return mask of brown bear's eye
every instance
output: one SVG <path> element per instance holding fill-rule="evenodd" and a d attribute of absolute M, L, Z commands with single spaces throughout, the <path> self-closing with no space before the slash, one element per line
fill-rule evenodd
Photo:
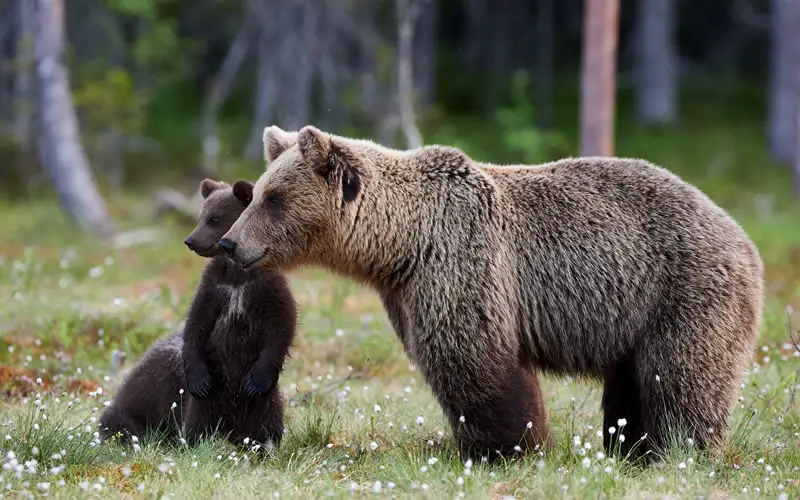
<path fill-rule="evenodd" d="M 271 195 L 266 198 L 266 204 L 269 206 L 274 206 L 278 205 L 279 201 L 280 201 L 278 196 L 276 195 Z"/>
<path fill-rule="evenodd" d="M 207 220 L 207 224 L 212 225 L 216 224 L 218 222 L 218 218 L 216 217 L 209 217 Z"/>

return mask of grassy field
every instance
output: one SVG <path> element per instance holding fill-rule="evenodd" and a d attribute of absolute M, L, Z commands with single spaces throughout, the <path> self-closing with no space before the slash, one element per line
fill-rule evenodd
<path fill-rule="evenodd" d="M 545 377 L 545 398 L 551 425 L 559 445 L 553 453 L 492 465 L 459 462 L 442 415 L 419 373 L 408 362 L 373 291 L 318 270 L 305 270 L 290 277 L 301 310 L 301 322 L 292 355 L 280 383 L 286 401 L 288 434 L 276 455 L 263 461 L 218 439 L 193 447 L 144 439 L 134 450 L 98 441 L 93 424 L 125 373 L 155 339 L 175 329 L 182 320 L 204 261 L 186 250 L 181 242 L 191 228 L 172 219 L 159 223 L 172 236 L 160 244 L 113 250 L 78 234 L 61 215 L 55 202 L 48 199 L 0 205 L 0 224 L 5 239 L 0 243 L 0 400 L 0 495 L 109 498 L 141 496 L 152 498 L 301 498 L 361 496 L 454 498 L 618 498 L 737 497 L 796 498 L 800 495 L 800 347 L 790 343 L 788 305 L 800 310 L 800 208 L 789 200 L 787 174 L 766 163 L 752 130 L 732 122 L 722 131 L 702 134 L 688 126 L 678 131 L 644 133 L 629 129 L 618 153 L 649 157 L 700 185 L 742 223 L 761 249 L 767 268 L 768 294 L 763 333 L 732 421 L 723 460 L 713 461 L 695 452 L 689 443 L 676 443 L 662 468 L 637 469 L 602 455 L 600 384 Z M 137 193 L 110 198 L 114 216 L 129 228 L 148 223 L 150 199 Z M 122 373 L 111 374 L 108 365 L 114 348 L 128 353 Z"/>

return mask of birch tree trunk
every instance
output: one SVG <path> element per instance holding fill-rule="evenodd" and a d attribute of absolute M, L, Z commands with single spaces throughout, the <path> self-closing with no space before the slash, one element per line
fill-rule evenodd
<path fill-rule="evenodd" d="M 422 138 L 416 124 L 413 93 L 414 93 L 413 58 L 414 29 L 416 24 L 420 7 L 417 0 L 396 0 L 398 23 L 397 59 L 398 63 L 398 100 L 401 125 L 408 149 L 416 149 L 423 145 Z"/>
<path fill-rule="evenodd" d="M 77 120 L 69 86 L 67 70 L 62 61 L 65 40 L 64 25 L 64 0 L 29 0 L 36 1 L 36 38 L 34 54 L 37 75 L 39 114 L 41 121 L 41 131 L 38 147 L 38 151 L 41 162 L 52 178 L 62 206 L 69 216 L 82 227 L 94 234 L 102 236 L 112 235 L 116 228 L 95 185 L 85 153 L 80 142 Z"/>
<path fill-rule="evenodd" d="M 677 119 L 677 94 L 679 77 L 675 44 L 675 0 L 640 0 L 637 25 L 636 60 L 636 110 L 639 121 L 646 124 L 672 123 Z"/>
<path fill-rule="evenodd" d="M 619 0 L 585 0 L 584 34 L 582 54 L 581 99 L 581 155 L 586 156 L 613 156 L 614 147 L 614 118 L 616 83 L 616 67 L 618 36 Z"/>

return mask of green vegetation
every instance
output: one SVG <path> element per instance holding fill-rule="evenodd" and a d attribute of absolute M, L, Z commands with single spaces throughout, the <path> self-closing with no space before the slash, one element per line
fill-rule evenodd
<path fill-rule="evenodd" d="M 719 461 L 700 455 L 687 442 L 676 442 L 664 467 L 643 470 L 604 457 L 602 450 L 599 383 L 544 378 L 545 401 L 558 448 L 553 453 L 495 465 L 460 463 L 441 413 L 419 373 L 410 366 L 373 291 L 318 270 L 305 270 L 292 275 L 292 285 L 302 313 L 297 340 L 280 385 L 287 401 L 287 437 L 275 455 L 262 460 L 253 452 L 237 451 L 220 439 L 192 447 L 142 437 L 135 450 L 96 441 L 92 424 L 121 379 L 107 374 L 112 349 L 128 353 L 127 370 L 155 339 L 176 328 L 187 308 L 204 262 L 184 249 L 181 241 L 191 228 L 171 218 L 160 223 L 172 236 L 158 245 L 112 250 L 74 231 L 53 199 L 44 195 L 0 206 L 4 239 L 0 249 L 0 385 L 7 395 L 0 400 L 0 491 L 16 496 L 28 491 L 36 496 L 121 498 L 139 494 L 152 498 L 337 497 L 361 494 L 398 497 L 533 498 L 743 497 L 790 498 L 800 495 L 800 346 L 792 346 L 787 330 L 787 304 L 800 309 L 800 207 L 791 200 L 788 171 L 766 160 L 760 105 L 724 106 L 749 92 L 748 88 L 687 89 L 682 97 L 682 124 L 671 129 L 647 130 L 636 127 L 628 113 L 630 97 L 622 92 L 616 144 L 620 155 L 641 156 L 661 164 L 699 186 L 737 218 L 759 246 L 767 266 L 767 308 L 761 340 L 732 422 L 724 455 Z M 543 136 L 531 127 L 533 112 L 521 91 L 502 110 L 488 117 L 431 115 L 423 128 L 427 141 L 456 144 L 478 159 L 496 161 L 542 161 L 576 152 L 574 134 Z M 163 177 L 107 198 L 115 218 L 130 228 L 149 224 L 151 197 L 146 185 L 166 181 Z M 578 102 L 569 87 L 557 95 L 557 130 L 576 130 Z M 263 166 L 232 161 L 229 154 L 224 169 L 226 180 L 257 177 Z M 141 172 L 156 171 L 164 165 L 154 164 Z M 165 124 L 180 121 L 167 115 Z"/>

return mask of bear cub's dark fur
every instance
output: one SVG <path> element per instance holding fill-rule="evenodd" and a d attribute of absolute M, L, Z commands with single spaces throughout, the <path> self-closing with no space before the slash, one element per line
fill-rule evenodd
<path fill-rule="evenodd" d="M 204 201 L 197 226 L 185 241 L 190 250 L 211 260 L 205 268 L 183 327 L 153 344 L 123 382 L 111 404 L 100 417 L 100 433 L 106 439 L 118 433 L 126 443 L 133 436 L 141 437 L 151 430 L 157 430 L 165 437 L 177 436 L 182 426 L 187 440 L 194 442 L 203 434 L 209 435 L 216 430 L 228 435 L 232 442 L 241 445 L 246 437 L 249 445 L 278 446 L 283 434 L 283 406 L 277 382 L 294 335 L 296 324 L 296 306 L 286 279 L 278 273 L 259 270 L 246 272 L 224 256 L 217 243 L 239 216 L 252 198 L 252 184 L 242 181 L 238 182 L 236 192 L 224 183 L 206 179 L 200 184 Z"/>
<path fill-rule="evenodd" d="M 279 446 L 284 430 L 282 401 L 277 382 L 295 334 L 297 310 L 287 279 L 277 272 L 258 269 L 246 271 L 229 259 L 218 243 L 220 238 L 230 228 L 252 199 L 253 184 L 239 181 L 235 190 L 226 184 L 207 179 L 200 185 L 204 201 L 198 225 L 184 243 L 198 255 L 211 258 L 204 270 L 189 311 L 184 329 L 182 358 L 187 387 L 191 396 L 184 414 L 184 434 L 190 443 L 216 432 L 228 435 L 230 441 L 237 444 L 260 445 L 266 448 Z"/>
<path fill-rule="evenodd" d="M 147 351 L 126 377 L 109 406 L 101 413 L 99 431 L 103 438 L 107 439 L 119 433 L 122 442 L 129 442 L 132 435 L 141 438 L 150 431 L 158 431 L 162 437 L 175 437 L 181 429 L 184 405 L 188 397 L 181 359 L 181 350 L 183 345 L 182 330 L 178 330 L 155 342 Z"/>

